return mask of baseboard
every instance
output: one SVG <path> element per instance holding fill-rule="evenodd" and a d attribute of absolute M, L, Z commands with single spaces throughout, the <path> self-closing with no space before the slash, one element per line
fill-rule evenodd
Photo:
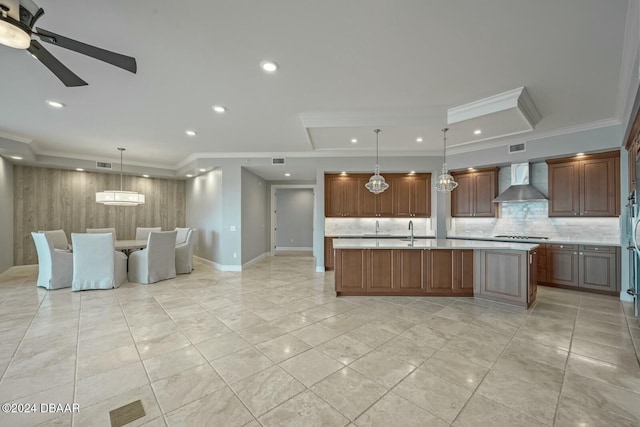
<path fill-rule="evenodd" d="M 38 264 L 29 264 L 25 265 L 21 265 L 15 266 L 10 267 L 1 273 L 0 272 L 0 277 L 10 272 L 10 271 L 36 269 L 38 268 Z"/>
<path fill-rule="evenodd" d="M 313 249 L 313 247 L 276 247 L 275 251 L 312 251 Z"/>
<path fill-rule="evenodd" d="M 266 252 L 262 254 L 247 262 L 243 264 L 242 263 L 241 269 L 244 269 L 257 262 L 267 256 L 271 256 L 269 255 L 271 254 Z"/>
<path fill-rule="evenodd" d="M 316 272 L 320 273 L 325 272 L 325 267 L 323 266 L 316 266 Z"/>
<path fill-rule="evenodd" d="M 223 265 L 207 259 L 194 255 L 194 258 L 203 263 L 211 266 L 220 271 L 242 271 L 242 266 L 236 265 Z"/>

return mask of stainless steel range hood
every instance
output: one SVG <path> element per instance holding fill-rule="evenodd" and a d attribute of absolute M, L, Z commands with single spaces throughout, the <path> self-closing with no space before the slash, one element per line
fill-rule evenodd
<path fill-rule="evenodd" d="M 511 164 L 511 186 L 509 187 L 496 198 L 492 201 L 497 202 L 517 202 L 536 201 L 547 200 L 547 198 L 536 188 L 529 184 L 529 171 L 530 173 L 529 163 Z"/>

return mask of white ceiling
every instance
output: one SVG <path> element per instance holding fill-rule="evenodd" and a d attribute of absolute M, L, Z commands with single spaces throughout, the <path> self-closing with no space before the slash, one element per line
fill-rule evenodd
<path fill-rule="evenodd" d="M 90 85 L 86 87 L 66 88 L 48 70 L 25 52 L 1 46 L 2 88 L 0 99 L 0 137 L 29 142 L 36 153 L 54 156 L 117 160 L 117 147 L 126 147 L 127 162 L 176 169 L 201 153 L 274 153 L 321 154 L 359 151 L 370 156 L 375 145 L 374 127 L 381 127 L 380 148 L 382 153 L 440 154 L 447 109 L 520 87 L 525 86 L 542 117 L 531 136 L 588 123 L 618 119 L 627 94 L 619 91 L 628 0 L 455 0 L 357 0 L 193 1 L 125 0 L 107 1 L 38 0 L 45 13 L 37 26 L 100 47 L 136 57 L 139 66 L 137 75 L 49 44 L 44 46 Z M 453 128 L 448 135 L 452 146 L 468 147 L 494 138 L 489 117 L 484 134 L 479 138 L 463 127 Z M 258 68 L 263 59 L 276 60 L 281 69 L 270 76 Z M 67 107 L 56 111 L 44 103 L 49 99 L 62 101 Z M 229 109 L 225 115 L 214 114 L 210 106 L 220 103 Z M 184 135 L 186 128 L 198 131 L 196 138 Z M 424 137 L 420 145 L 414 139 Z"/>

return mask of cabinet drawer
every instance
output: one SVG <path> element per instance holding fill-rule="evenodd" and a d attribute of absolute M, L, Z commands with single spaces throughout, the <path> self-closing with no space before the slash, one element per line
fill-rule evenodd
<path fill-rule="evenodd" d="M 610 246 L 603 246 L 583 245 L 585 246 L 581 246 L 581 251 L 589 252 L 610 253 L 615 253 L 616 251 L 616 247 Z"/>
<path fill-rule="evenodd" d="M 553 249 L 558 250 L 558 249 L 563 250 L 578 250 L 578 245 L 566 244 L 547 244 L 547 248 L 549 249 Z"/>

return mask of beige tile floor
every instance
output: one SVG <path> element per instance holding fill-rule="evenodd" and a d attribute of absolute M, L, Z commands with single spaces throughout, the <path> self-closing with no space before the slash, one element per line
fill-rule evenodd
<path fill-rule="evenodd" d="M 151 285 L 127 284 L 116 290 L 73 293 L 68 289 L 48 291 L 35 287 L 35 268 L 14 268 L 0 278 L 0 403 L 70 403 L 79 404 L 79 413 L 41 412 L 22 414 L 0 413 L 0 426 L 44 425 L 109 426 L 109 411 L 140 398 L 147 415 L 130 425 L 291 426 L 640 426 L 640 371 L 633 341 L 640 342 L 640 325 L 630 316 L 631 304 L 622 304 L 615 298 L 540 287 L 536 305 L 528 311 L 506 305 L 466 298 L 334 297 L 332 273 L 315 273 L 312 257 L 268 257 L 241 273 L 221 272 L 198 262 L 194 273 Z"/>

